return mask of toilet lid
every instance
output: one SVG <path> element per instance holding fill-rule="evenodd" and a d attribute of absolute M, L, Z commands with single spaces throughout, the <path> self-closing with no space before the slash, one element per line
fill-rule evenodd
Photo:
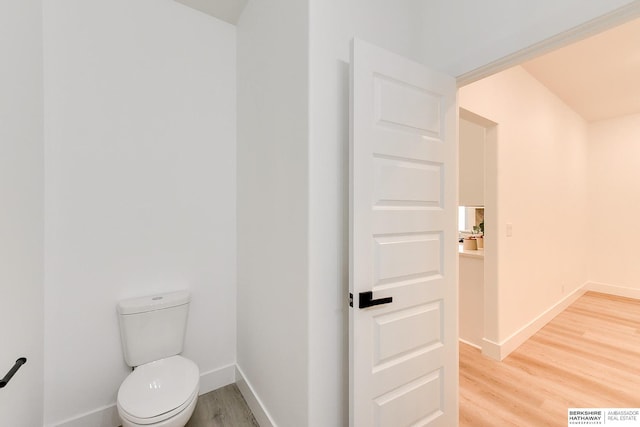
<path fill-rule="evenodd" d="M 143 419 L 156 417 L 180 407 L 192 396 L 199 384 L 199 370 L 193 361 L 180 356 L 173 356 L 137 367 L 125 380 L 120 387 L 117 398 L 119 406 L 129 414 L 137 418 Z"/>

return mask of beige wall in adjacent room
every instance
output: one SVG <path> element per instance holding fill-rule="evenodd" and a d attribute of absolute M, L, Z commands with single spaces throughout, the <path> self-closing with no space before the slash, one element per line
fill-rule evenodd
<path fill-rule="evenodd" d="M 635 234 L 635 228 L 640 222 L 640 171 L 638 159 L 640 159 L 640 113 L 602 121 L 594 122 L 589 125 L 589 208 L 588 212 L 589 223 L 584 232 L 588 239 L 589 257 L 589 280 L 595 283 L 602 290 L 631 296 L 640 297 L 640 262 L 638 262 L 638 245 Z"/>
<path fill-rule="evenodd" d="M 587 123 L 541 84 L 520 67 L 516 67 L 464 87 L 460 91 L 460 103 L 462 107 L 497 123 L 497 208 L 498 218 L 495 233 L 489 237 L 496 239 L 498 264 L 495 312 L 497 316 L 494 330 L 485 330 L 485 337 L 499 343 L 510 337 L 587 281 L 587 189 Z M 507 224 L 512 225 L 513 237 L 506 237 Z"/>

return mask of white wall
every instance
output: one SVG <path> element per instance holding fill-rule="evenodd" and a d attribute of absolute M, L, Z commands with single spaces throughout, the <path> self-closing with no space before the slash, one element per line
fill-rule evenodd
<path fill-rule="evenodd" d="M 640 114 L 635 114 L 589 124 L 589 224 L 585 232 L 589 240 L 589 280 L 604 286 L 602 290 L 640 298 L 640 266 L 637 255 L 638 249 L 635 231 L 640 215 L 640 194 L 637 189 L 640 178 L 638 163 L 640 156 Z"/>
<path fill-rule="evenodd" d="M 249 1 L 237 26 L 238 47 L 238 176 L 237 198 L 238 224 L 237 228 L 238 244 L 238 352 L 237 363 L 254 394 L 262 403 L 273 423 L 282 427 L 307 425 L 309 399 L 308 392 L 308 257 L 308 111 L 308 6 L 306 1 L 288 0 L 258 1 Z"/>
<path fill-rule="evenodd" d="M 640 4 L 639 0 L 612 0 L 604 2 L 599 0 L 539 0 L 534 2 L 523 0 L 493 0 L 481 2 L 474 0 L 425 1 L 422 18 L 424 23 L 421 27 L 423 33 L 420 42 L 423 47 L 422 61 L 450 74 L 457 76 L 483 66 L 603 15 L 627 6 L 635 7 L 636 13 Z"/>
<path fill-rule="evenodd" d="M 42 0 L 0 1 L 0 52 L 2 59 L 0 70 L 0 284 L 0 378 L 4 376 L 19 357 L 27 356 L 27 363 L 15 375 L 9 384 L 0 391 L 0 423 L 4 425 L 37 426 L 42 424 L 43 349 L 43 128 L 42 75 Z"/>
<path fill-rule="evenodd" d="M 585 232 L 587 225 L 587 123 L 520 67 L 516 67 L 464 87 L 460 91 L 460 103 L 462 107 L 497 123 L 497 226 L 495 230 L 486 229 L 487 239 L 497 239 L 498 278 L 497 289 L 497 327 L 485 331 L 485 337 L 497 343 L 506 339 L 586 282 L 588 236 Z M 505 237 L 508 223 L 512 224 L 513 237 Z"/>
<path fill-rule="evenodd" d="M 46 207 L 45 284 L 45 422 L 51 424 L 114 404 L 118 387 L 129 371 L 123 360 L 115 306 L 118 299 L 185 288 L 193 293 L 184 354 L 196 362 L 203 374 L 235 363 L 235 216 L 235 28 L 171 0 L 89 2 L 82 0 L 44 1 Z"/>

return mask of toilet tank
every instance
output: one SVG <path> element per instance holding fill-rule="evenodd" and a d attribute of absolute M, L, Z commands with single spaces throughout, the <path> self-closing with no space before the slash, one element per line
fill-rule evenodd
<path fill-rule="evenodd" d="M 190 295 L 186 290 L 124 300 L 119 302 L 117 307 L 124 358 L 127 364 L 133 367 L 182 353 L 187 321 Z"/>

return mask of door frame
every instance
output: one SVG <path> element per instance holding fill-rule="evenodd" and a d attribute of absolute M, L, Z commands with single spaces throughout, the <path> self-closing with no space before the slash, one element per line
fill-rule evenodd
<path fill-rule="evenodd" d="M 456 77 L 458 88 L 490 76 L 549 52 L 553 51 L 615 27 L 640 17 L 640 2 L 634 1 L 611 12 L 598 17 L 529 46 L 509 54 Z"/>

